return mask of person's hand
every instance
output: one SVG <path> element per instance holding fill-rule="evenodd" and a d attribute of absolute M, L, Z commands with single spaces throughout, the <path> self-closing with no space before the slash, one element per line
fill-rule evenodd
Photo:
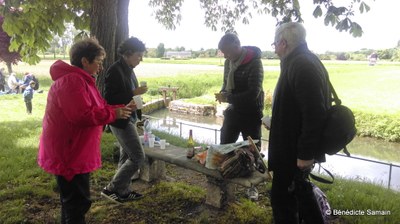
<path fill-rule="evenodd" d="M 131 109 L 133 111 L 137 110 L 137 107 L 133 99 L 125 106 Z"/>
<path fill-rule="evenodd" d="M 126 119 L 130 117 L 132 112 L 132 109 L 126 106 L 125 107 L 115 108 L 114 111 L 115 109 L 116 118 L 119 119 Z"/>
<path fill-rule="evenodd" d="M 310 160 L 305 160 L 297 159 L 297 166 L 300 170 L 304 170 L 312 168 L 312 167 L 314 163 L 314 159 Z"/>
<path fill-rule="evenodd" d="M 226 102 L 227 102 L 227 98 L 225 94 L 223 93 L 215 93 L 215 100 L 219 102 L 219 103 Z"/>
<path fill-rule="evenodd" d="M 133 91 L 134 96 L 135 95 L 141 95 L 147 92 L 148 91 L 148 87 L 146 86 L 142 86 L 137 88 Z"/>

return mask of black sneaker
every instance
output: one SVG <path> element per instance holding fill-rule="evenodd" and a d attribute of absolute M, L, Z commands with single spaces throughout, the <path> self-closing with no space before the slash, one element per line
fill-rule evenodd
<path fill-rule="evenodd" d="M 123 197 L 119 197 L 119 199 L 123 202 L 127 202 L 137 200 L 143 197 L 143 195 L 134 191 L 133 191 L 127 195 Z"/>
<path fill-rule="evenodd" d="M 127 195 L 125 196 L 120 196 L 118 193 L 110 191 L 107 189 L 105 187 L 101 193 L 101 195 L 112 201 L 116 203 L 122 203 L 132 201 L 139 199 L 143 197 L 143 195 L 133 191 Z"/>
<path fill-rule="evenodd" d="M 110 200 L 116 203 L 122 203 L 123 201 L 121 200 L 119 195 L 115 192 L 110 191 L 105 188 L 104 188 L 101 193 L 101 195 Z"/>

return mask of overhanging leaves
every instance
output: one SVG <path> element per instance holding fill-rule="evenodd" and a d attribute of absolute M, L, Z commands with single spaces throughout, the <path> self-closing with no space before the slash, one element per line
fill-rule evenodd
<path fill-rule="evenodd" d="M 76 22 L 75 26 L 82 28 L 89 28 L 89 17 L 87 12 L 89 11 L 90 1 L 80 1 L 68 0 L 64 1 L 58 0 L 49 1 L 45 0 L 28 1 L 19 1 L 7 1 L 5 5 L 0 6 L 0 11 L 3 12 L 5 19 L 3 29 L 12 37 L 10 47 L 10 51 L 18 51 L 21 55 L 24 61 L 34 65 L 41 59 L 37 56 L 39 52 L 47 49 L 50 45 L 54 34 L 61 36 L 65 30 L 65 22 Z"/>

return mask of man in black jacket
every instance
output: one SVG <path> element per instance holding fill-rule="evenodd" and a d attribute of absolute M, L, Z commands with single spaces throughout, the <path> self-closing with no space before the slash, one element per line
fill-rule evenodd
<path fill-rule="evenodd" d="M 140 109 L 132 112 L 131 119 L 118 120 L 110 124 L 111 131 L 116 137 L 120 145 L 120 158 L 117 171 L 111 181 L 103 190 L 101 194 L 105 197 L 109 199 L 120 203 L 137 199 L 142 197 L 142 195 L 130 189 L 131 177 L 140 167 L 144 161 L 144 152 L 136 128 L 136 122 L 140 117 Z M 139 86 L 136 76 L 133 70 L 142 60 L 144 52 L 146 51 L 145 45 L 137 38 L 131 37 L 125 41 L 119 46 L 118 51 L 120 59 L 110 66 L 105 75 L 104 97 L 110 105 L 126 104 L 131 101 L 133 96 L 144 94 L 147 90 L 147 86 Z"/>
<path fill-rule="evenodd" d="M 220 92 L 215 94 L 216 100 L 220 102 L 228 102 L 229 104 L 224 113 L 224 121 L 221 130 L 220 144 L 236 143 L 240 133 L 245 141 L 249 135 L 254 139 L 261 139 L 261 120 L 264 103 L 264 94 L 262 85 L 264 73 L 261 58 L 261 52 L 258 47 L 248 46 L 241 46 L 239 38 L 234 33 L 227 33 L 221 39 L 218 46 L 226 59 L 224 66 L 224 79 L 222 88 Z M 262 142 L 258 142 L 258 147 Z"/>
<path fill-rule="evenodd" d="M 327 111 L 331 105 L 330 92 L 328 85 L 328 74 L 325 68 L 317 56 L 310 52 L 305 39 L 306 31 L 300 23 L 289 22 L 284 24 L 277 28 L 273 45 L 276 53 L 281 59 L 281 72 L 274 92 L 273 101 L 268 153 L 269 170 L 273 172 L 273 178 L 271 194 L 271 202 L 275 223 L 299 223 L 299 209 L 301 212 L 303 204 L 298 204 L 297 198 L 289 188 L 292 184 L 295 178 L 305 174 L 305 179 L 316 161 L 322 162 L 326 160 L 323 153 L 319 146 L 324 122 L 327 116 Z M 321 223 L 321 219 L 315 219 L 312 214 L 304 214 L 300 212 L 300 216 L 308 223 Z"/>

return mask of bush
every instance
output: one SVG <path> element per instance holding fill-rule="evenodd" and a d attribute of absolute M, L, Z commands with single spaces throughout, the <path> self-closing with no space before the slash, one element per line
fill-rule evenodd
<path fill-rule="evenodd" d="M 393 142 L 400 142 L 400 114 L 374 114 L 366 112 L 354 111 L 358 133 L 361 136 L 373 137 L 382 139 Z M 370 122 L 374 120 L 376 122 Z"/>

